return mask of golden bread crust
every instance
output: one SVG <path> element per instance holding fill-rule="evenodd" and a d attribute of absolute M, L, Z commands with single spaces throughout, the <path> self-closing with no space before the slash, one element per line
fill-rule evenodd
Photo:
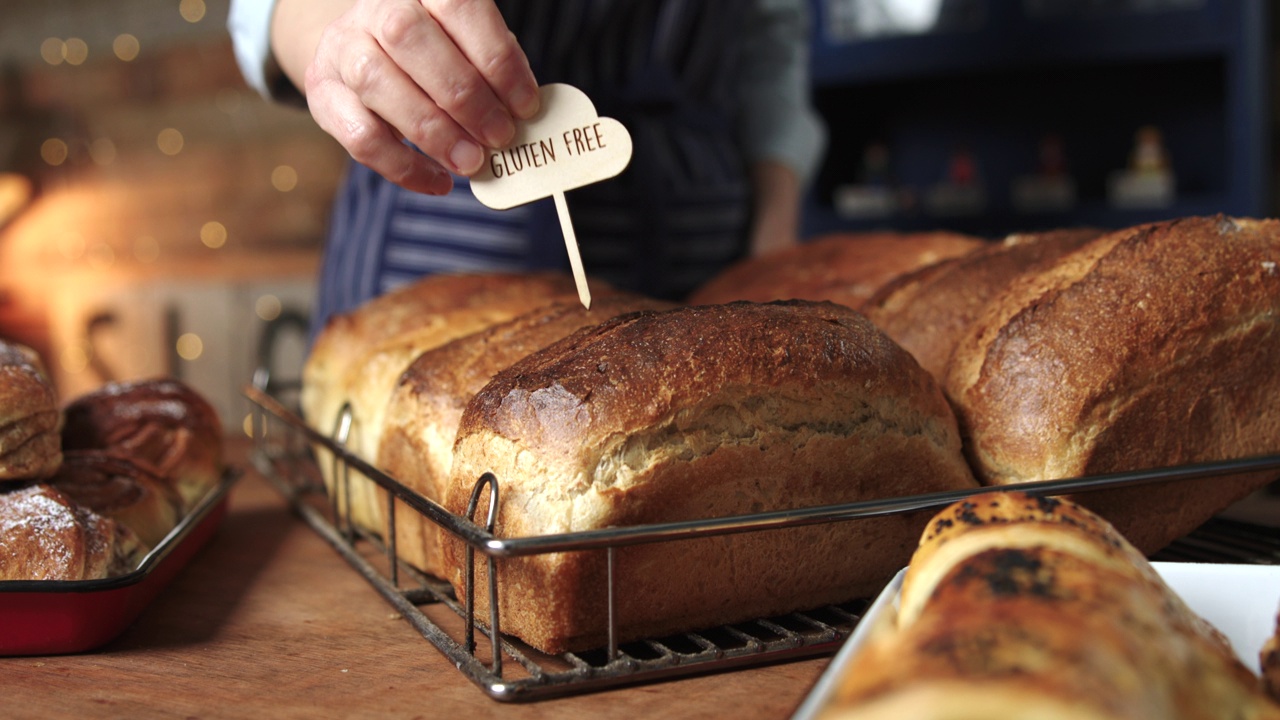
<path fill-rule="evenodd" d="M 962 457 L 951 412 L 934 381 L 903 351 L 856 312 L 832 303 L 789 302 L 765 304 L 739 303 L 627 314 L 578 332 L 502 370 L 471 400 L 460 421 L 446 508 L 463 513 L 473 484 L 483 472 L 495 472 L 500 486 L 499 536 L 513 537 L 732 515 L 975 486 Z M 620 549 L 619 566 L 627 592 L 619 602 L 619 629 L 626 638 L 728 622 L 869 594 L 901 565 L 923 517 L 895 517 L 882 520 Z M 501 567 L 503 627 L 543 650 L 581 649 L 604 643 L 600 553 L 571 553 L 506 560 Z M 460 583 L 461 547 L 449 542 L 445 554 Z"/>
<path fill-rule="evenodd" d="M 1150 224 L 1107 234 L 1066 255 L 1043 272 L 1021 277 L 989 305 L 957 344 L 944 386 L 959 415 L 974 469 L 985 482 L 1005 484 L 1234 458 L 1280 451 L 1280 410 L 1273 401 L 1280 392 L 1280 222 L 1217 216 Z M 1211 479 L 1157 492 L 1139 489 L 1084 498 L 1145 552 L 1152 552 L 1272 478 L 1258 476 Z"/>
<path fill-rule="evenodd" d="M 450 341 L 507 320 L 553 300 L 577 296 L 572 278 L 560 273 L 432 275 L 378 297 L 345 314 L 333 316 L 318 337 L 303 368 L 302 409 L 306 421 L 321 433 L 332 434 L 344 405 L 350 405 L 353 420 L 346 448 L 366 459 L 374 462 L 381 439 L 385 411 L 398 378 L 419 354 Z M 357 524 L 377 532 L 385 523 L 386 494 L 365 478 L 353 476 L 351 483 L 351 516 Z M 329 454 L 320 452 L 320 466 L 328 486 L 333 489 Z M 596 283 L 592 296 L 603 296 L 610 288 Z M 344 511 L 346 499 L 339 499 Z"/>
<path fill-rule="evenodd" d="M 884 284 L 906 272 L 982 248 L 985 240 L 948 231 L 915 233 L 878 232 L 870 233 L 842 233 L 823 236 L 782 251 L 740 261 L 707 282 L 688 298 L 689 304 L 721 304 L 739 300 L 759 302 L 794 299 L 829 301 L 858 309 Z"/>
<path fill-rule="evenodd" d="M 886 620 L 861 653 L 850 663 L 823 718 L 846 717 L 886 717 L 888 707 L 920 720 L 955 718 L 1167 718 L 1171 720 L 1206 720 L 1225 717 L 1258 719 L 1280 717 L 1280 708 L 1259 692 L 1257 679 L 1238 659 L 1222 635 L 1194 613 L 1163 582 L 1144 558 L 1101 518 L 1067 501 L 1034 499 L 1013 491 L 978 496 L 944 510 L 932 521 L 909 568 L 902 592 L 903 613 Z"/>
<path fill-rule="evenodd" d="M 973 252 L 943 260 L 897 277 L 880 288 L 861 308 L 870 320 L 905 348 L 941 383 L 946 378 L 946 368 L 958 338 L 968 329 L 986 304 L 1018 276 L 1041 271 L 1063 254 L 1102 234 L 1102 230 L 1083 228 L 1011 235 L 1001 243 L 988 245 Z"/>
<path fill-rule="evenodd" d="M 627 312 L 671 308 L 673 304 L 626 293 L 618 293 L 595 298 L 591 308 L 586 310 L 576 298 L 550 303 L 508 321 L 454 340 L 419 355 L 399 379 L 388 405 L 378 455 L 378 465 L 413 491 L 442 504 L 452 461 L 452 449 L 464 408 L 473 396 L 497 373 L 518 360 L 583 327 L 597 324 Z M 443 564 L 438 527 L 411 512 L 397 517 L 397 545 L 405 561 L 442 578 L 448 574 Z"/>

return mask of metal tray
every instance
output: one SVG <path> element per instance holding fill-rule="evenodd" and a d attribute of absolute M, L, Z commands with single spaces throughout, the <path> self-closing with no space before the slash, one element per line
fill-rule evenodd
<path fill-rule="evenodd" d="M 176 527 L 148 553 L 134 571 L 112 578 L 71 581 L 37 580 L 0 581 L 0 656 L 49 655 L 75 653 L 93 650 L 114 639 L 132 624 L 156 596 L 211 538 L 227 513 L 228 491 L 242 473 L 228 469 L 218 485 L 180 521 Z"/>
<path fill-rule="evenodd" d="M 958 500 L 999 488 L 983 488 L 689 522 L 678 522 L 519 538 L 503 538 L 493 535 L 499 481 L 488 473 L 477 480 L 469 517 L 461 517 L 420 496 L 342 447 L 348 423 L 340 422 L 331 439 L 306 425 L 295 411 L 264 390 L 265 375 L 244 391 L 255 407 L 253 460 L 256 468 L 284 494 L 297 514 L 323 537 L 429 641 L 490 697 L 500 701 L 525 701 L 595 691 L 628 684 L 834 653 L 853 631 L 869 602 L 862 601 L 701 631 L 619 645 L 611 623 L 607 645 L 593 652 L 547 656 L 502 633 L 500 618 L 494 613 L 485 622 L 473 613 L 474 581 L 468 576 L 463 598 L 457 598 L 448 583 L 422 574 L 399 560 L 395 546 L 360 530 L 338 511 L 340 503 L 326 492 L 311 449 L 323 448 L 334 457 L 335 496 L 345 492 L 351 471 L 366 477 L 388 491 L 389 536 L 394 538 L 395 516 L 401 502 L 467 543 L 469 556 L 479 551 L 489 564 L 490 608 L 496 608 L 496 559 L 549 552 L 596 550 L 606 553 L 608 617 L 613 618 L 614 597 L 625 589 L 613 587 L 614 550 L 623 546 L 809 525 L 942 508 Z M 1094 477 L 1021 484 L 1016 489 L 1036 495 L 1053 495 L 1249 472 L 1280 470 L 1280 455 Z M 1280 533 L 1263 528 L 1238 544 L 1206 540 L 1194 553 L 1198 558 L 1215 546 L 1224 561 L 1275 562 L 1280 556 Z M 483 525 L 472 522 L 475 500 L 486 485 L 491 489 L 489 511 Z"/>

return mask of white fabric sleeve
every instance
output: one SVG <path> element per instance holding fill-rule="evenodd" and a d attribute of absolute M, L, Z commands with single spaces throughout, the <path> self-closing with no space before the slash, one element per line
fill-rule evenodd
<path fill-rule="evenodd" d="M 242 75 L 249 86 L 268 99 L 293 104 L 304 104 L 302 96 L 280 69 L 270 45 L 270 32 L 275 0 L 231 0 L 227 23 L 227 27 L 232 40 L 235 56 Z"/>
<path fill-rule="evenodd" d="M 774 160 L 786 164 L 795 171 L 803 186 L 808 186 L 816 173 L 826 147 L 826 126 L 811 103 L 809 63 L 809 17 L 807 0 L 753 0 L 746 22 L 745 57 L 739 82 L 742 111 L 740 131 L 749 161 Z"/>

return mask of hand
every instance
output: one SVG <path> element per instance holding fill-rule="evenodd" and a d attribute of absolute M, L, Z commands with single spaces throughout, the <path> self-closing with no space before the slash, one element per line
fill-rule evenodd
<path fill-rule="evenodd" d="M 527 119 L 538 110 L 538 88 L 529 63 L 492 0 L 310 0 L 279 0 L 273 22 L 272 41 L 284 71 L 304 90 L 314 120 L 360 162 L 406 189 L 431 194 L 446 194 L 453 184 L 449 172 L 470 176 L 482 166 L 486 148 L 506 145 L 515 134 L 514 118 Z M 293 20 L 300 24 L 302 32 L 292 35 Z M 420 153 L 404 144 L 404 139 L 416 146 Z"/>
<path fill-rule="evenodd" d="M 800 185 L 795 172 L 782 163 L 765 159 L 752 165 L 751 174 L 754 197 L 754 206 L 749 243 L 749 255 L 755 257 L 774 253 L 798 244 L 800 217 Z"/>

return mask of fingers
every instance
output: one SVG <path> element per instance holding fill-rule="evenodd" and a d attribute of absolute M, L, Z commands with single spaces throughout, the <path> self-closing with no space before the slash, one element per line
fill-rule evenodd
<path fill-rule="evenodd" d="M 528 118 L 538 109 L 538 89 L 528 62 L 492 0 L 361 0 L 325 30 L 306 74 L 307 98 L 318 123 L 337 138 L 354 158 L 397 183 L 411 188 L 447 188 L 452 183 L 443 170 L 470 176 L 482 166 L 486 147 L 507 145 L 515 133 L 515 118 Z M 434 162 L 406 147 L 400 140 L 407 139 Z"/>
<path fill-rule="evenodd" d="M 342 86 L 349 89 L 366 109 L 389 124 L 396 133 L 410 141 L 424 153 L 460 175 L 469 175 L 478 170 L 484 159 L 483 147 L 453 119 L 451 115 L 426 93 L 374 42 L 364 39 L 348 50 L 347 59 L 336 70 Z M 505 145 L 514 129 L 512 124 L 506 136 L 499 142 Z"/>
<path fill-rule="evenodd" d="M 425 5 L 461 52 L 505 105 L 517 118 L 527 119 L 537 112 L 539 104 L 538 86 L 527 59 L 514 35 L 509 31 L 499 10 L 490 0 L 426 0 Z"/>
<path fill-rule="evenodd" d="M 432 158 L 405 145 L 395 131 L 380 117 L 368 108 L 353 91 L 340 82 L 332 81 L 313 83 L 309 79 L 308 101 L 317 124 L 336 139 L 354 159 L 394 183 L 414 192 L 435 195 L 447 194 L 453 185 L 448 171 Z"/>
<path fill-rule="evenodd" d="M 388 8 L 374 30 L 377 41 L 399 68 L 441 109 L 480 144 L 490 147 L 500 147 L 509 143 L 515 132 L 512 110 L 503 95 L 515 95 L 523 104 L 522 109 L 527 111 L 529 100 L 526 94 L 536 97 L 536 87 L 523 54 L 506 27 L 495 6 L 487 0 L 483 2 L 456 2 L 447 7 L 437 7 L 435 16 L 415 2 Z M 500 82 L 502 86 L 491 84 L 484 71 Z M 472 56 L 482 57 L 483 66 L 475 64 Z M 475 47 L 468 56 L 468 44 Z"/>

